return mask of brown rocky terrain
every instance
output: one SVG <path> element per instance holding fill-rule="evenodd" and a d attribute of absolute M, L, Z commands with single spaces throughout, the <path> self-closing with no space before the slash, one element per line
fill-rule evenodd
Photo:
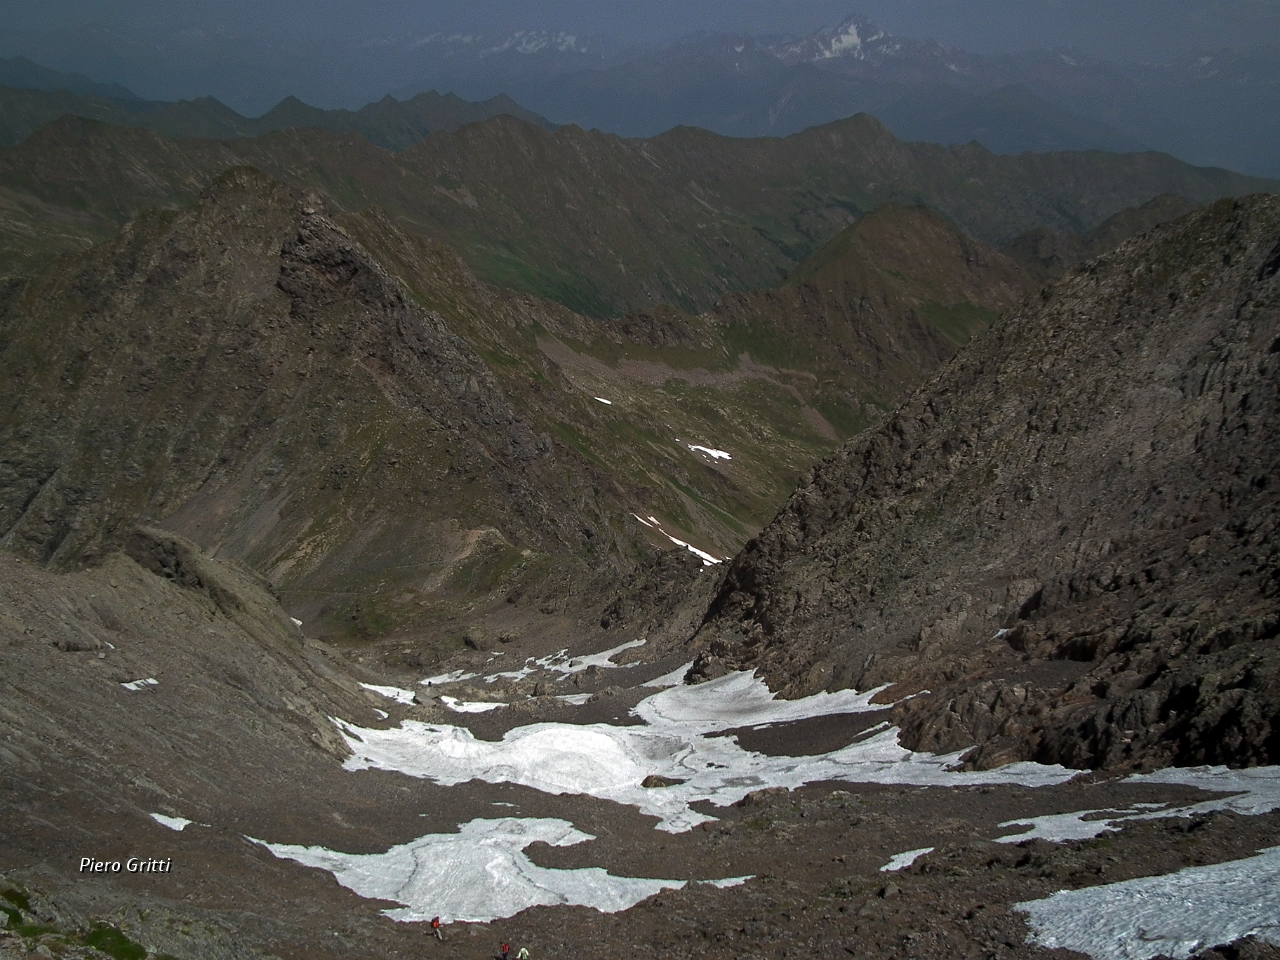
<path fill-rule="evenodd" d="M 380 771 L 345 772 L 331 714 L 367 725 L 392 726 L 405 718 L 454 723 L 428 701 L 402 706 L 356 686 L 374 677 L 291 624 L 259 579 L 235 563 L 208 558 L 189 540 L 144 528 L 95 569 L 62 575 L 5 557 L 0 585 L 0 825 L 0 957 L 93 960 L 387 957 L 492 957 L 502 938 L 548 958 L 617 951 L 651 957 L 787 957 L 1066 958 L 1026 943 L 1026 921 L 1010 905 L 1054 893 L 1246 857 L 1275 839 L 1278 817 L 1221 814 L 1129 824 L 1120 832 L 1070 843 L 994 843 L 1003 823 L 1064 811 L 1199 799 L 1197 792 L 1088 776 L 1051 790 L 996 786 L 950 789 L 839 783 L 753 793 L 695 830 L 677 835 L 654 832 L 652 819 L 620 805 L 585 797 L 555 797 L 524 787 L 474 782 L 448 787 Z M 370 853 L 478 816 L 565 816 L 598 839 L 563 849 L 536 844 L 529 857 L 546 868 L 601 866 L 621 875 L 706 878 L 754 874 L 744 886 L 724 890 L 701 884 L 660 894 L 616 915 L 575 907 L 535 907 L 503 921 L 449 924 L 443 945 L 429 939 L 422 923 L 395 923 L 379 912 L 389 904 L 357 897 L 326 873 L 274 858 L 248 836 Z M 581 684 L 602 698 L 583 707 L 521 705 L 473 725 L 486 738 L 533 719 L 600 723 L 621 716 L 641 691 L 610 692 L 613 679 L 598 676 Z M 866 724 L 854 716 L 736 734 L 764 753 L 819 752 L 858 739 Z M 83 857 L 170 860 L 171 871 L 149 875 L 84 875 L 77 866 Z M 936 850 L 899 874 L 880 872 L 890 855 L 928 844 Z M 1245 941 L 1219 954 L 1234 960 L 1275 958 L 1276 948 Z M 180 833 L 156 822 L 151 813 L 191 819 Z M 121 684 L 149 678 L 157 682 L 130 690 Z M 631 671 L 631 684 L 660 668 Z"/>
<path fill-rule="evenodd" d="M 928 750 L 977 746 L 969 762 L 986 767 L 1022 757 L 1089 768 L 1131 764 L 1270 763 L 1280 757 L 1280 721 L 1275 488 L 1278 416 L 1275 373 L 1280 343 L 1280 199 L 1266 195 L 1218 204 L 1145 234 L 1066 276 L 974 341 L 881 426 L 859 437 L 814 469 L 770 525 L 735 558 L 699 635 L 708 645 L 693 672 L 703 678 L 729 668 L 757 668 L 789 696 L 824 688 L 894 684 L 897 693 L 931 690 L 897 708 L 907 745 Z"/>

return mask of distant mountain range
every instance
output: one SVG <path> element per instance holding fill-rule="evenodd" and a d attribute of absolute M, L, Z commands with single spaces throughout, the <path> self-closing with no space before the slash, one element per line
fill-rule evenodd
<path fill-rule="evenodd" d="M 351 103 L 353 96 L 375 101 L 388 92 L 404 100 L 432 88 L 479 101 L 503 94 L 549 120 L 631 136 L 648 136 L 684 124 L 735 136 L 784 135 L 860 112 L 872 113 L 901 138 L 959 145 L 975 139 L 995 153 L 1072 149 L 1163 150 L 1190 162 L 1280 177 L 1280 47 L 1235 52 L 1210 50 L 1163 63 L 1128 64 L 1092 58 L 1071 50 L 1043 50 L 1008 55 L 979 55 L 928 41 L 890 35 L 858 15 L 836 25 L 802 37 L 702 36 L 659 47 L 618 47 L 564 33 L 530 30 L 493 38 L 467 34 L 295 40 L 285 44 L 211 30 L 147 35 L 97 27 L 37 35 L 0 34 L 0 49 L 88 73 L 171 99 L 210 93 L 243 109 L 264 109 L 288 93 L 317 103 Z"/>
<path fill-rule="evenodd" d="M 1032 228 L 1082 234 L 1123 209 L 1172 192 L 1198 205 L 1223 196 L 1277 189 L 1276 182 L 1195 167 L 1160 154 L 1059 153 L 998 157 L 977 144 L 955 147 L 903 142 L 865 114 L 782 138 L 732 139 L 685 127 L 647 139 L 627 139 L 568 126 L 553 131 L 508 116 L 433 134 L 395 155 L 353 134 L 295 128 L 250 139 L 172 139 L 154 131 L 66 117 L 47 125 L 15 147 L 0 148 L 0 273 L 106 238 L 146 207 L 188 205 L 221 171 L 249 164 L 292 186 L 322 192 L 339 208 L 353 213 L 375 204 L 408 230 L 450 244 L 484 280 L 557 300 L 582 313 L 605 316 L 667 304 L 692 312 L 705 310 L 725 294 L 772 286 L 856 218 L 885 202 L 932 207 L 980 241 L 1003 246 Z"/>
<path fill-rule="evenodd" d="M 142 100 L 125 88 L 97 83 L 84 76 L 49 70 L 21 58 L 0 60 L 0 147 L 16 144 L 33 131 L 62 116 L 69 115 L 127 126 L 146 127 L 175 137 L 250 138 L 274 131 L 302 127 L 322 128 L 339 133 L 358 133 L 375 146 L 399 151 L 437 130 L 453 130 L 463 125 L 505 114 L 552 129 L 550 122 L 501 95 L 477 103 L 456 96 L 428 91 L 401 102 L 389 95 L 356 111 L 315 108 L 290 95 L 259 118 L 244 117 L 211 96 L 173 102 Z"/>

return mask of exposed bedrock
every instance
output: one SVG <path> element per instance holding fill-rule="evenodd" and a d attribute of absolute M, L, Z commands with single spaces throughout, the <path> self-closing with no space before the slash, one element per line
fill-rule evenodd
<path fill-rule="evenodd" d="M 907 746 L 935 751 L 975 747 L 967 762 L 984 767 L 1024 758 L 1091 768 L 1156 763 L 1280 763 L 1280 673 L 1276 465 L 1280 445 L 1276 374 L 1280 366 L 1280 198 L 1262 195 L 1219 203 L 1147 233 L 1070 273 L 979 337 L 883 422 L 814 468 L 769 526 L 736 557 L 698 635 L 705 645 L 691 676 L 701 680 L 728 669 L 756 668 L 787 697 L 847 686 L 898 685 L 888 695 L 929 691 L 894 708 Z"/>

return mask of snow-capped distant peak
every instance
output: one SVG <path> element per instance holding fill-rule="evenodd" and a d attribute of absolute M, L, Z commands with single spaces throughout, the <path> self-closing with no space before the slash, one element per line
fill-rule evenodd
<path fill-rule="evenodd" d="M 771 52 L 777 57 L 789 63 L 814 62 L 841 57 L 864 59 L 874 46 L 876 52 L 891 52 L 886 49 L 882 50 L 890 39 L 886 33 L 862 17 L 854 16 L 836 26 L 822 29 L 798 41 L 785 42 L 772 47 Z"/>
<path fill-rule="evenodd" d="M 849 23 L 843 30 L 832 37 L 829 43 L 819 55 L 823 58 L 830 58 L 849 54 L 857 56 L 862 52 L 863 41 L 857 23 Z M 869 43 L 884 37 L 883 31 L 876 31 L 873 35 L 866 37 Z"/>

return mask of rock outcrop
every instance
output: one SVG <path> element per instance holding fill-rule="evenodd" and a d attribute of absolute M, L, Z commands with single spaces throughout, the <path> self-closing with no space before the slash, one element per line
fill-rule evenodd
<path fill-rule="evenodd" d="M 976 746 L 968 762 L 986 767 L 1023 758 L 1090 768 L 1149 763 L 1274 763 L 1280 761 L 1280 550 L 1276 475 L 1280 441 L 1280 198 L 1262 195 L 1220 203 L 1147 233 L 1078 268 L 982 335 L 879 426 L 845 445 L 804 480 L 774 521 L 736 557 L 698 635 L 706 644 L 690 679 L 738 668 L 759 668 L 773 687 L 792 697 L 823 688 L 896 684 L 891 695 L 931 690 L 895 708 L 907 746 L 936 751 Z"/>

